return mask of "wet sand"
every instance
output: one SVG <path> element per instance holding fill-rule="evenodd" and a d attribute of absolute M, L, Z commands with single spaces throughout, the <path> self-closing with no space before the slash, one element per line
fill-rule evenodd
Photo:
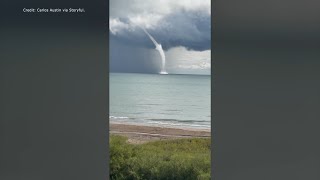
<path fill-rule="evenodd" d="M 159 140 L 173 139 L 184 138 L 207 138 L 211 137 L 211 133 L 209 129 L 185 129 L 171 128 L 163 127 L 145 126 L 135 125 L 123 124 L 119 124 L 111 123 L 110 126 L 110 134 L 121 135 L 128 137 L 128 142 L 134 144 L 138 144 Z"/>

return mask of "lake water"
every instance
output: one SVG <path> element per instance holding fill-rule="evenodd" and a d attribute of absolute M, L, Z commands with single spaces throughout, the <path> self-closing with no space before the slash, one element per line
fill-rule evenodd
<path fill-rule="evenodd" d="M 110 73 L 110 122 L 142 125 L 171 127 L 176 128 L 210 128 L 211 122 L 211 75 L 170 75 L 148 74 L 126 73 Z"/>

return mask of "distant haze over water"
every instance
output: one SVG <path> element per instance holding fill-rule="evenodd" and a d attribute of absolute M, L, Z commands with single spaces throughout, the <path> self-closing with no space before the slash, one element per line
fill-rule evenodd
<path fill-rule="evenodd" d="M 210 75 L 177 75 L 171 74 L 167 75 L 151 74 L 123 73 L 110 73 L 110 122 L 123 123 L 153 126 L 160 126 L 178 128 L 194 128 L 209 129 L 211 125 L 211 101 L 210 103 L 211 92 Z"/>

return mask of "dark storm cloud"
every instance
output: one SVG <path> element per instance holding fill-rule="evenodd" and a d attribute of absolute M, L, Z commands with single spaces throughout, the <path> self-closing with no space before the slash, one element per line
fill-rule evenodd
<path fill-rule="evenodd" d="M 147 73 L 154 73 L 160 71 L 159 67 L 161 67 L 156 63 L 160 63 L 160 58 L 157 53 L 156 51 L 150 51 L 147 49 L 143 47 L 136 47 L 133 43 L 129 44 L 127 44 L 123 43 L 113 36 L 110 36 L 110 62 L 109 64 L 110 68 L 110 72 L 123 72 L 142 73 L 140 72 Z M 154 58 L 149 58 L 152 57 Z"/>
<path fill-rule="evenodd" d="M 202 50 L 206 50 L 211 48 L 211 19 L 209 15 L 202 12 L 197 11 L 193 12 L 181 11 L 169 15 L 169 16 L 165 17 L 163 21 L 161 21 L 160 26 L 161 28 L 152 31 L 159 40 L 163 45 L 167 49 L 171 47 L 179 46 L 183 46 L 189 49 L 197 50 L 201 51 Z"/>
<path fill-rule="evenodd" d="M 202 11 L 187 11 L 183 9 L 172 13 L 165 16 L 157 23 L 156 27 L 151 28 L 146 30 L 161 44 L 165 50 L 167 50 L 172 47 L 183 46 L 189 49 L 201 51 L 211 49 L 211 19 L 210 14 Z M 113 24 L 111 24 L 111 31 L 110 36 L 114 36 L 114 38 L 124 43 L 143 47 L 154 48 L 154 46 L 150 40 L 142 30 L 139 26 L 132 24 L 128 18 L 119 18 L 115 19 Z"/>
<path fill-rule="evenodd" d="M 201 0 L 197 1 L 187 0 L 136 0 L 132 1 L 124 0 L 112 0 L 110 4 L 109 33 L 110 41 L 110 71 L 115 72 L 134 72 L 155 73 L 159 72 L 161 59 L 158 53 L 155 49 L 155 46 L 143 30 L 143 28 L 149 32 L 162 47 L 166 51 L 175 47 L 183 47 L 189 50 L 198 51 L 211 50 L 211 9 L 209 0 Z M 201 62 L 194 62 L 195 65 Z"/>

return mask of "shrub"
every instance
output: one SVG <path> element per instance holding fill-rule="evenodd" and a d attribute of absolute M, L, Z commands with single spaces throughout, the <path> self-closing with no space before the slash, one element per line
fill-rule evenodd
<path fill-rule="evenodd" d="M 207 138 L 179 139 L 173 140 L 167 140 L 151 142 L 145 144 L 137 145 L 127 143 L 127 138 L 125 137 L 112 135 L 110 138 L 110 179 L 115 180 L 161 180 L 205 180 L 210 179 L 210 156 L 211 140 Z"/>

